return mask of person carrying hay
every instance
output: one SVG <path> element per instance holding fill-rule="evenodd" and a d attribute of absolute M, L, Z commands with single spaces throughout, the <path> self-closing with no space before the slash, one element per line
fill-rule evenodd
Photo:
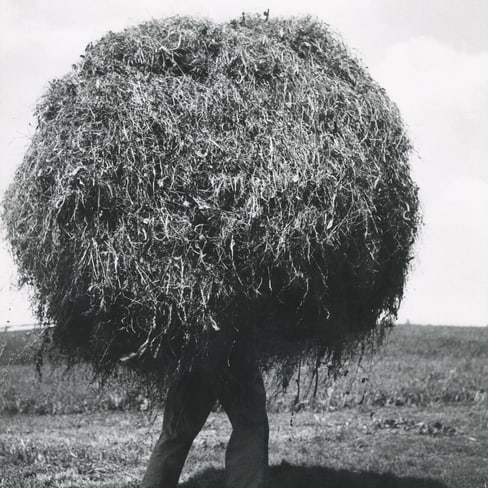
<path fill-rule="evenodd" d="M 284 382 L 304 359 L 334 374 L 358 350 L 379 343 L 397 315 L 419 222 L 417 188 L 410 176 L 409 156 L 412 149 L 397 108 L 326 24 L 313 19 L 274 19 L 248 15 L 224 25 L 183 16 L 153 21 L 107 35 L 90 45 L 69 74 L 53 81 L 36 109 L 38 124 L 30 146 L 4 198 L 3 219 L 22 282 L 32 285 L 40 323 L 53 325 L 52 346 L 71 362 L 89 361 L 102 376 L 124 366 L 168 392 L 162 433 L 153 451 L 142 486 L 175 487 L 192 441 L 218 399 L 234 426 L 226 456 L 226 487 L 264 487 L 268 461 L 268 427 L 261 367 L 274 371 Z"/>
<path fill-rule="evenodd" d="M 229 418 L 232 426 L 232 433 L 227 447 L 225 459 L 225 486 L 235 488 L 260 488 L 266 486 L 268 466 L 268 422 L 266 410 L 266 394 L 261 373 L 249 345 L 245 346 L 241 343 L 232 353 L 227 364 L 219 364 L 214 361 L 201 361 L 170 386 L 167 396 L 165 408 L 162 433 L 153 450 L 141 487 L 144 488 L 176 487 L 187 455 L 194 439 L 201 429 L 217 400 Z"/>

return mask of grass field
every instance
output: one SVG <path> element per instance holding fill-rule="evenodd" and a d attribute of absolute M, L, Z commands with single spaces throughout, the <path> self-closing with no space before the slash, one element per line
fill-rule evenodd
<path fill-rule="evenodd" d="M 345 487 L 459 488 L 488 487 L 488 328 L 461 328 L 404 326 L 396 329 L 384 349 L 372 360 L 365 359 L 361 368 L 352 368 L 349 374 L 335 383 L 323 385 L 315 401 L 305 398 L 294 406 L 295 390 L 271 398 L 269 405 L 271 430 L 270 449 L 272 487 L 340 488 Z M 160 426 L 159 410 L 151 408 L 142 391 L 133 385 L 128 391 L 115 382 L 103 391 L 89 381 L 91 374 L 84 368 L 67 373 L 47 368 L 40 383 L 26 355 L 17 356 L 26 337 L 0 337 L 4 342 L 0 390 L 0 488 L 61 487 L 65 488 L 112 487 L 137 487 Z M 223 460 L 230 427 L 224 415 L 216 410 L 195 442 L 183 474 L 182 487 L 223 487 Z"/>

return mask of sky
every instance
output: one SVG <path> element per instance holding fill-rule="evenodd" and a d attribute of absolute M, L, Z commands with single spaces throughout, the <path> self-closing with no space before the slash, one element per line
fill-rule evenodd
<path fill-rule="evenodd" d="M 178 14 L 196 15 L 222 21 L 240 16 L 242 11 L 256 13 L 270 8 L 270 16 L 313 15 L 326 22 L 339 33 L 400 108 L 415 147 L 412 163 L 413 176 L 419 187 L 424 220 L 398 321 L 425 324 L 488 326 L 488 28 L 488 0 L 303 0 L 229 1 L 181 0 L 176 1 L 146 0 L 2 0 L 0 5 L 0 194 L 8 186 L 28 144 L 33 130 L 32 114 L 37 100 L 44 92 L 49 81 L 68 72 L 88 43 L 99 38 L 109 30 L 117 31 L 142 21 Z M 15 268 L 6 245 L 0 245 L 0 325 L 35 322 L 29 309 L 28 290 L 17 290 Z"/>

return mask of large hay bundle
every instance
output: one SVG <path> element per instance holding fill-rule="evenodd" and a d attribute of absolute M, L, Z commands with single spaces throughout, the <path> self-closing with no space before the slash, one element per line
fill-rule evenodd
<path fill-rule="evenodd" d="M 229 348 L 244 336 L 256 337 L 261 359 L 313 351 L 339 358 L 347 345 L 370 336 L 398 311 L 418 222 L 417 190 L 409 175 L 409 142 L 396 107 L 324 23 L 309 19 L 265 21 L 256 17 L 224 25 L 182 17 L 143 24 L 116 34 L 110 33 L 89 47 L 70 74 L 53 82 L 37 108 L 38 128 L 4 201 L 4 221 L 22 279 L 34 287 L 40 319 L 55 324 L 54 342 L 69 355 L 88 356 L 100 366 L 131 356 L 136 364 L 167 370 L 214 344 Z"/>

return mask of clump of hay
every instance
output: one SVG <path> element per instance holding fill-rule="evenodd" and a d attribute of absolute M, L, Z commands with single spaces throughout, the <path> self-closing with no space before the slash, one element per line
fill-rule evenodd
<path fill-rule="evenodd" d="M 226 354 L 237 341 L 252 338 L 262 361 L 303 356 L 328 357 L 338 364 L 352 345 L 377 337 L 399 306 L 418 223 L 417 190 L 410 177 L 408 159 L 411 148 L 397 108 L 326 25 L 313 19 L 263 20 L 255 16 L 226 24 L 178 17 L 143 24 L 119 33 L 110 33 L 89 47 L 69 75 L 53 81 L 37 108 L 38 128 L 3 202 L 8 237 L 23 281 L 33 286 L 40 320 L 55 325 L 53 342 L 69 356 L 87 357 L 98 366 L 110 366 L 122 359 L 149 370 L 171 371 L 215 346 Z"/>

